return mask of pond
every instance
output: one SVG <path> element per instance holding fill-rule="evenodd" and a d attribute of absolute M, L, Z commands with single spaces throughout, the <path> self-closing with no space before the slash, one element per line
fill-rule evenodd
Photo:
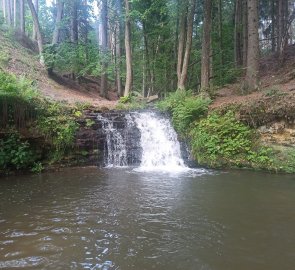
<path fill-rule="evenodd" d="M 199 169 L 173 174 L 137 172 L 130 168 L 115 169 L 79 168 L 32 176 L 23 176 L 0 179 L 0 269 L 134 269 L 138 270 L 161 269 L 204 269 L 208 270 L 251 269 L 294 269 L 295 261 L 295 175 L 275 175 L 257 172 L 239 171 L 210 171 Z"/>

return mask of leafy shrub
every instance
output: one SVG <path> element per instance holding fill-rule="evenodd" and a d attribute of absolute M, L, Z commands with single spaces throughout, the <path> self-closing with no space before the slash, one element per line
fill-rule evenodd
<path fill-rule="evenodd" d="M 31 172 L 36 173 L 41 173 L 44 169 L 44 168 L 41 162 L 35 162 L 32 167 Z"/>
<path fill-rule="evenodd" d="M 18 135 L 13 133 L 7 136 L 3 139 L 0 139 L 0 168 L 1 170 L 12 169 L 24 169 L 29 167 L 34 163 L 35 159 L 35 157 L 32 151 L 28 142 L 22 142 L 19 137 Z"/>
<path fill-rule="evenodd" d="M 211 100 L 200 97 L 187 97 L 183 100 L 184 101 L 179 103 L 176 107 L 172 108 L 172 118 L 175 129 L 183 135 L 186 135 L 189 129 L 190 124 L 199 119 L 207 114 L 208 110 L 208 105 L 210 104 Z"/>
<path fill-rule="evenodd" d="M 256 146 L 254 143 L 256 136 L 254 132 L 248 127 L 236 120 L 233 112 L 229 111 L 225 115 L 221 115 L 214 113 L 197 123 L 190 133 L 192 140 L 193 153 L 200 164 L 207 164 L 211 166 L 229 165 L 254 167 L 265 168 L 269 166 L 272 162 L 270 155 L 270 151 L 266 148 Z"/>
<path fill-rule="evenodd" d="M 0 70 L 0 99 L 4 97 L 14 97 L 20 99 L 22 99 L 29 102 L 38 97 L 37 91 L 33 85 L 33 82 L 28 80 L 23 77 L 17 78 L 13 75 L 7 73 Z"/>
<path fill-rule="evenodd" d="M 176 130 L 182 135 L 186 135 L 188 132 L 190 124 L 199 119 L 207 114 L 208 108 L 209 103 L 210 104 L 211 100 L 206 98 L 202 98 L 201 96 L 194 96 L 191 91 L 185 91 L 177 90 L 176 92 L 172 93 L 164 100 L 157 103 L 157 108 L 163 111 L 167 110 L 172 113 L 172 118 L 173 124 Z"/>
<path fill-rule="evenodd" d="M 56 114 L 48 116 L 44 116 L 38 119 L 38 123 L 37 125 L 38 129 L 45 137 L 47 141 L 53 145 L 55 151 L 54 155 L 54 159 L 60 159 L 63 153 L 69 148 L 71 148 L 75 138 L 75 133 L 78 128 L 78 124 L 74 120 L 73 118 L 67 115 L 61 115 Z"/>
<path fill-rule="evenodd" d="M 172 111 L 172 109 L 179 105 L 179 104 L 184 102 L 186 98 L 190 98 L 193 96 L 191 90 L 185 91 L 178 90 L 174 92 L 169 94 L 164 100 L 158 102 L 156 105 L 157 108 L 162 111 Z"/>

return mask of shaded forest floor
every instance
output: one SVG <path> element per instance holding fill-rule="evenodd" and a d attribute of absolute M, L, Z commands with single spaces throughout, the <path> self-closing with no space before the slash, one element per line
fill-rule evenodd
<path fill-rule="evenodd" d="M 117 96 L 114 90 L 109 92 L 109 99 L 105 99 L 99 96 L 99 80 L 91 77 L 85 78 L 81 78 L 79 82 L 72 80 L 70 74 L 49 76 L 45 70 L 40 64 L 34 45 L 28 38 L 24 38 L 0 29 L 0 42 L 1 46 L 0 59 L 0 67 L 6 71 L 13 73 L 17 76 L 25 76 L 31 79 L 38 87 L 42 95 L 52 100 L 73 104 L 80 103 L 86 103 L 96 107 L 112 109 L 117 105 Z M 222 110 L 232 106 L 239 107 L 242 115 L 241 118 L 254 117 L 252 112 L 262 107 L 269 111 L 283 111 L 281 117 L 284 113 L 289 114 L 286 110 L 291 110 L 295 103 L 295 44 L 287 48 L 284 65 L 280 68 L 277 55 L 273 54 L 263 57 L 260 64 L 261 74 L 261 85 L 259 91 L 246 95 L 242 95 L 241 91 L 242 77 L 237 83 L 225 86 L 217 90 L 214 101 L 210 107 L 213 110 L 217 109 Z M 247 122 L 255 126 L 253 119 L 243 119 Z M 267 122 L 272 119 L 256 120 L 258 121 Z"/>
<path fill-rule="evenodd" d="M 230 107 L 239 108 L 240 114 L 240 118 L 253 126 L 258 126 L 271 121 L 275 120 L 275 118 L 287 118 L 295 112 L 294 108 L 295 106 L 295 44 L 288 47 L 284 56 L 284 64 L 280 66 L 278 56 L 277 54 L 271 54 L 262 58 L 260 62 L 260 70 L 261 82 L 259 90 L 250 94 L 242 95 L 241 86 L 243 82 L 242 77 L 237 83 L 225 86 L 217 91 L 214 101 L 209 108 L 212 110 L 224 110 Z"/>

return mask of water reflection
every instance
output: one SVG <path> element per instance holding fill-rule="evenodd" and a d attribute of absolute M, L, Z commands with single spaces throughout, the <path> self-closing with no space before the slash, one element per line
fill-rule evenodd
<path fill-rule="evenodd" d="M 0 183 L 0 269 L 137 269 L 256 269 L 292 269 L 294 262 L 295 218 L 293 214 L 295 182 L 292 176 L 282 176 L 258 173 L 242 172 L 214 173 L 203 170 L 173 175 L 135 172 L 131 169 L 111 169 L 101 170 L 89 169 L 71 169 L 58 173 L 2 179 Z"/>

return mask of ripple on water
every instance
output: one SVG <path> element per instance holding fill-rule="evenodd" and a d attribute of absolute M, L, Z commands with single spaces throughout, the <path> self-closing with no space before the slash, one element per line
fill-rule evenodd
<path fill-rule="evenodd" d="M 26 269 L 30 267 L 45 266 L 48 261 L 44 257 L 36 256 L 31 256 L 33 257 L 28 257 L 19 259 L 4 261 L 0 261 L 0 269 L 21 268 L 26 268 Z"/>

